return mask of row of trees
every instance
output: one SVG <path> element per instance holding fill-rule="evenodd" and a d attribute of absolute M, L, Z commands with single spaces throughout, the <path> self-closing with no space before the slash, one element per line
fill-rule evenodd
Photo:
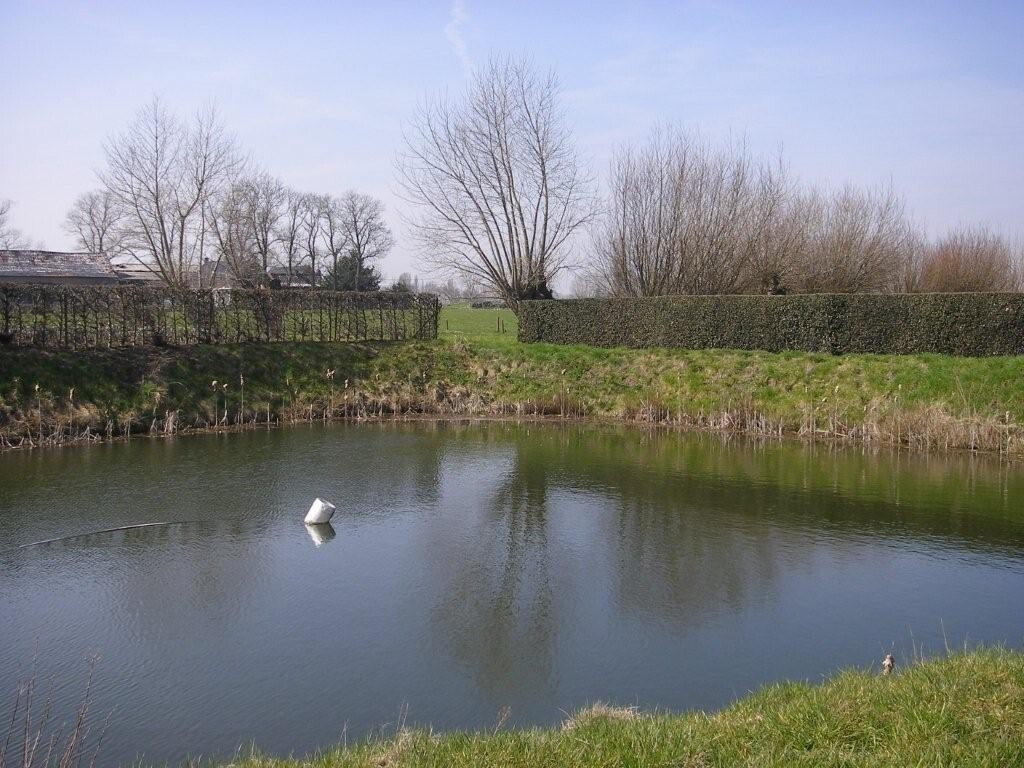
<path fill-rule="evenodd" d="M 891 188 L 863 189 L 850 185 L 832 192 L 803 187 L 789 178 L 782 159 L 756 159 L 740 141 L 716 147 L 700 137 L 661 127 L 642 145 L 619 149 L 609 171 L 611 195 L 584 283 L 591 292 L 631 296 L 732 293 L 938 291 L 1001 291 L 1021 288 L 1020 265 L 1008 241 L 982 228 L 960 228 L 930 243 L 908 217 L 904 202 Z"/>
<path fill-rule="evenodd" d="M 930 242 L 910 220 L 903 199 L 889 187 L 816 189 L 792 179 L 782 158 L 757 158 L 741 140 L 721 144 L 669 127 L 657 128 L 645 142 L 620 148 L 610 163 L 603 204 L 561 111 L 557 78 L 511 58 L 497 58 L 473 74 L 463 94 L 426 101 L 410 122 L 397 162 L 399 194 L 408 206 L 406 222 L 427 263 L 450 281 L 442 286 L 453 296 L 459 293 L 453 278 L 516 309 L 520 300 L 552 296 L 553 283 L 564 270 L 578 271 L 578 292 L 631 296 L 727 293 L 1016 290 L 1024 288 L 1019 249 L 984 228 L 961 228 Z M 66 222 L 82 249 L 127 255 L 151 266 L 168 285 L 185 286 L 206 278 L 200 267 L 208 258 L 242 284 L 259 284 L 273 265 L 283 266 L 287 275 L 325 273 L 330 288 L 376 289 L 381 279 L 374 267 L 394 246 L 380 201 L 353 191 L 339 197 L 297 192 L 265 172 L 254 171 L 210 110 L 188 123 L 180 121 L 154 99 L 124 132 L 108 141 L 100 188 L 78 198 Z M 574 259 L 589 234 L 589 259 Z M 6 208 L 0 211 L 0 239 L 5 231 Z"/>
<path fill-rule="evenodd" d="M 132 259 L 151 268 L 168 286 L 183 287 L 207 283 L 226 273 L 238 285 L 253 287 L 266 283 L 269 269 L 278 268 L 286 280 L 314 281 L 321 274 L 325 285 L 340 290 L 375 290 L 381 281 L 374 265 L 392 249 L 393 237 L 384 220 L 381 201 L 353 190 L 338 197 L 294 190 L 269 173 L 254 169 L 221 125 L 212 109 L 200 112 L 191 123 L 180 121 L 156 98 L 142 110 L 124 132 L 110 139 L 105 146 L 106 166 L 100 174 L 100 188 L 80 195 L 67 215 L 66 228 L 82 249 Z"/>
<path fill-rule="evenodd" d="M 430 264 L 478 280 L 514 309 L 522 299 L 550 296 L 552 282 L 562 270 L 581 266 L 577 292 L 632 296 L 729 293 L 1018 290 L 1022 285 L 1019 254 L 1002 238 L 982 228 L 958 229 L 930 243 L 908 217 L 903 199 L 890 188 L 864 189 L 849 185 L 834 191 L 807 188 L 791 178 L 781 157 L 766 160 L 754 156 L 741 141 L 717 146 L 696 135 L 665 127 L 656 129 L 645 143 L 621 148 L 610 163 L 606 202 L 599 204 L 558 105 L 558 84 L 554 75 L 539 75 L 522 62 L 498 58 L 476 73 L 462 96 L 428 102 L 412 122 L 399 163 L 399 183 L 413 212 L 410 223 Z M 572 262 L 573 245 L 585 231 L 591 233 L 591 257 L 581 264 Z"/>

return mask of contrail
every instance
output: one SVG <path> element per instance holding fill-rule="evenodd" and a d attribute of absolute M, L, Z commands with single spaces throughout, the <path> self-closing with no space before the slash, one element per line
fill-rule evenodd
<path fill-rule="evenodd" d="M 445 36 L 466 72 L 472 71 L 472 65 L 462 33 L 462 28 L 469 17 L 463 0 L 454 0 L 449 13 L 449 20 L 444 29 Z"/>

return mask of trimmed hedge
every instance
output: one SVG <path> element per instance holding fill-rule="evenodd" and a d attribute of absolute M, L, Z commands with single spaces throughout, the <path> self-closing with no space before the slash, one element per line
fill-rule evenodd
<path fill-rule="evenodd" d="M 521 341 L 632 347 L 725 348 L 773 351 L 794 350 L 839 354 L 846 353 L 908 354 L 929 352 L 963 356 L 1024 355 L 1024 294 L 964 294 L 822 294 L 778 296 L 740 295 L 521 301 L 518 334 Z"/>
<path fill-rule="evenodd" d="M 128 346 L 301 341 L 332 342 L 437 338 L 440 303 L 435 295 L 404 292 L 335 292 L 315 289 L 247 290 L 175 289 L 137 285 L 89 286 L 16 283 L 0 283 L 0 343 L 56 349 L 79 349 Z"/>

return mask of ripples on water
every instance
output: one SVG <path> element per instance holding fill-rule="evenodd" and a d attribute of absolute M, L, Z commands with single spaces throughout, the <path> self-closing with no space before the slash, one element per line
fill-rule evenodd
<path fill-rule="evenodd" d="M 815 680 L 843 666 L 875 664 L 890 647 L 905 661 L 915 643 L 932 652 L 969 642 L 1020 644 L 1024 638 L 1024 473 L 979 457 L 909 456 L 617 429 L 493 424 L 469 427 L 421 424 L 305 428 L 0 455 L 0 693 L 13 690 L 36 656 L 38 668 L 55 680 L 57 705 L 65 711 L 77 703 L 91 656 L 98 655 L 94 712 L 117 708 L 102 751 L 108 762 L 181 760 L 187 753 L 226 754 L 253 740 L 267 751 L 302 753 L 394 723 L 406 707 L 409 722 L 445 728 L 490 726 L 507 705 L 514 725 L 546 724 L 593 700 L 675 709 L 719 707 L 768 681 L 795 677 Z M 300 519 L 317 495 L 339 505 L 332 528 L 307 531 Z M 106 528 L 166 521 L 187 523 L 99 533 Z M 59 536 L 71 538 L 18 550 L 19 545 Z"/>

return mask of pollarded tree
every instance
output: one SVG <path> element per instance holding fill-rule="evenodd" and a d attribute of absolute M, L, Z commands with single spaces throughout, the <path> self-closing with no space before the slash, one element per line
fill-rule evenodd
<path fill-rule="evenodd" d="M 790 215 L 794 217 L 794 229 L 801 230 L 800 245 L 793 248 L 793 286 L 797 292 L 836 293 L 879 292 L 892 290 L 901 283 L 904 266 L 917 243 L 917 232 L 907 216 L 903 199 L 888 186 L 865 190 L 848 184 L 837 191 L 829 193 L 812 191 L 792 201 Z"/>
<path fill-rule="evenodd" d="M 762 292 L 781 282 L 780 223 L 788 185 L 783 165 L 753 158 L 742 141 L 716 146 L 699 136 L 668 127 L 657 128 L 643 145 L 620 147 L 611 164 L 609 207 L 596 240 L 597 260 L 587 290 L 629 296 Z"/>
<path fill-rule="evenodd" d="M 567 266 L 572 236 L 593 217 L 592 184 L 579 159 L 558 105 L 559 87 L 554 74 L 539 74 L 527 63 L 499 57 L 473 75 L 465 93 L 457 99 L 439 98 L 422 106 L 406 133 L 405 150 L 397 160 L 402 197 L 414 207 L 409 222 L 427 261 L 439 269 L 478 279 L 516 311 L 520 300 L 550 296 L 553 278 Z"/>
<path fill-rule="evenodd" d="M 999 292 L 1020 290 L 1021 286 L 1012 246 L 1005 238 L 983 227 L 960 227 L 949 232 L 924 250 L 917 283 L 914 289 L 926 292 Z"/>

